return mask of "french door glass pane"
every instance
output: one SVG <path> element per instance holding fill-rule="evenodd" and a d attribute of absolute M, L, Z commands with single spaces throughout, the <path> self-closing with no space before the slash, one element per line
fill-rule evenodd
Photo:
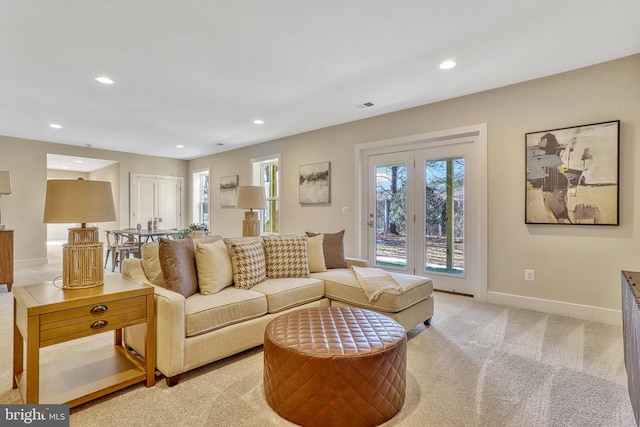
<path fill-rule="evenodd" d="M 383 267 L 400 268 L 406 268 L 407 264 L 406 237 L 406 222 L 407 204 L 406 193 L 407 165 L 403 163 L 395 164 L 376 167 L 376 198 L 375 221 L 376 232 L 375 255 L 376 265 Z"/>
<path fill-rule="evenodd" d="M 426 242 L 425 251 L 426 257 L 424 267 L 426 272 L 430 271 L 461 275 L 464 273 L 464 157 L 458 157 L 425 162 L 425 228 Z"/>

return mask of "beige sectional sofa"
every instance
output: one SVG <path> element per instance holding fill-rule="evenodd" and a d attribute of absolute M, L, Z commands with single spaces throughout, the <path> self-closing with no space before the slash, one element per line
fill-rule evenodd
<path fill-rule="evenodd" d="M 122 261 L 122 276 L 134 281 L 154 284 L 155 289 L 157 370 L 164 374 L 169 387 L 177 384 L 182 373 L 262 344 L 265 327 L 272 319 L 286 312 L 310 307 L 351 306 L 371 309 L 392 317 L 408 330 L 422 323 L 428 324 L 433 314 L 433 284 L 428 278 L 390 272 L 396 287 L 380 292 L 380 296 L 370 302 L 351 267 L 368 267 L 368 261 L 344 258 L 341 235 L 311 235 L 277 236 L 253 238 L 223 239 L 219 236 L 181 241 L 163 241 L 143 245 L 141 259 L 132 258 Z M 136 326 L 125 328 L 124 342 L 144 356 L 145 327 Z"/>

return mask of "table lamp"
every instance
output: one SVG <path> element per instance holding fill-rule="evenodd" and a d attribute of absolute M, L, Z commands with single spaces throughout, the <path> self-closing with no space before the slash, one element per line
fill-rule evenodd
<path fill-rule="evenodd" d="M 0 171 L 0 199 L 4 195 L 10 195 L 12 191 L 11 184 L 11 177 L 9 171 Z M 5 225 L 2 225 L 1 214 L 1 206 L 0 209 L 0 230 L 5 230 Z"/>
<path fill-rule="evenodd" d="M 260 222 L 258 217 L 258 213 L 253 211 L 253 209 L 266 209 L 266 203 L 264 189 L 259 186 L 239 186 L 237 192 L 236 208 L 241 209 L 249 209 L 249 211 L 245 212 L 245 217 L 243 221 L 243 236 L 260 236 Z"/>
<path fill-rule="evenodd" d="M 81 223 L 81 228 L 69 228 L 68 243 L 63 246 L 63 289 L 72 289 L 85 288 L 103 285 L 104 281 L 104 273 L 102 265 L 103 257 L 103 244 L 99 240 L 98 227 L 87 227 L 86 223 L 104 222 L 116 220 L 112 191 L 110 182 L 86 180 L 80 178 L 76 180 L 48 180 L 47 184 L 44 214 L 44 223 Z"/>

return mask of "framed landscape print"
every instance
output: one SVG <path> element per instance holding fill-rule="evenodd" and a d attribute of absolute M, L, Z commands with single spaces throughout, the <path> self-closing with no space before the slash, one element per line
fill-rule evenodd
<path fill-rule="evenodd" d="M 619 225 L 619 135 L 620 121 L 614 121 L 542 131 L 527 133 L 525 137 L 526 149 L 526 177 L 525 224 Z"/>
<path fill-rule="evenodd" d="M 315 204 L 326 204 L 330 203 L 330 162 L 321 162 L 312 164 L 300 165 L 299 170 L 299 202 L 304 205 Z"/>
<path fill-rule="evenodd" d="M 230 176 L 220 177 L 220 207 L 235 207 L 237 195 L 238 179 L 238 175 L 234 175 Z"/>

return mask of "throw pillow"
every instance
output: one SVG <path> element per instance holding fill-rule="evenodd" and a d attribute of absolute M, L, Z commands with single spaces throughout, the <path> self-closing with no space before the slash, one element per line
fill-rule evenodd
<path fill-rule="evenodd" d="M 180 293 L 186 298 L 196 293 L 198 289 L 194 244 L 190 238 L 175 240 L 165 238 L 161 238 L 159 242 L 159 259 L 167 289 Z"/>
<path fill-rule="evenodd" d="M 228 243 L 229 250 L 232 266 L 234 287 L 244 289 L 248 289 L 262 282 L 266 279 L 266 267 L 264 247 L 261 239 L 251 239 L 253 240 L 240 242 L 236 241 L 232 241 Z"/>
<path fill-rule="evenodd" d="M 345 230 L 341 231 L 336 233 L 317 233 L 307 232 L 306 234 L 310 237 L 316 236 L 320 234 L 324 234 L 323 241 L 323 250 L 326 268 L 328 269 L 337 268 L 346 268 L 346 262 L 344 252 L 344 248 L 343 239 Z"/>
<path fill-rule="evenodd" d="M 212 243 L 196 243 L 195 256 L 198 280 L 198 284 L 201 294 L 213 294 L 218 292 L 226 287 L 231 285 L 233 280 L 233 275 L 231 262 L 227 248 L 225 244 L 222 240 L 218 240 Z"/>
<path fill-rule="evenodd" d="M 268 278 L 310 277 L 309 270 L 307 253 L 308 237 L 306 236 L 267 236 L 263 237 L 265 247 L 266 269 L 266 274 Z"/>
<path fill-rule="evenodd" d="M 142 245 L 141 249 L 142 265 L 143 270 L 146 276 L 152 284 L 165 288 L 166 288 L 166 285 L 159 259 L 159 242 L 149 242 Z"/>
<path fill-rule="evenodd" d="M 327 271 L 324 258 L 323 246 L 324 234 L 319 234 L 319 235 L 308 238 L 308 260 L 310 274 L 311 273 Z"/>

